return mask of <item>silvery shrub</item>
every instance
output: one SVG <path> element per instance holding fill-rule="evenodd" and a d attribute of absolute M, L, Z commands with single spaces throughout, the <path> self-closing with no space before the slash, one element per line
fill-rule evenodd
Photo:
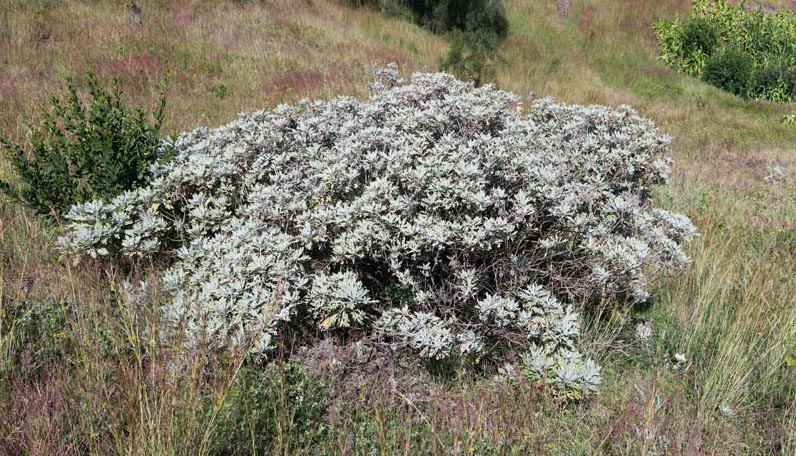
<path fill-rule="evenodd" d="M 416 73 L 407 81 L 399 79 L 394 66 L 378 69 L 369 100 L 347 97 L 279 106 L 272 111 L 241 115 L 236 121 L 214 129 L 198 128 L 162 145 L 177 152 L 172 161 L 153 165 L 150 184 L 107 200 L 72 206 L 60 245 L 67 256 L 172 258 L 158 280 L 169 296 L 162 310 L 168 326 L 180 325 L 193 340 L 204 340 L 219 348 L 233 347 L 255 337 L 251 352 L 259 356 L 274 347 L 279 328 L 291 322 L 318 333 L 350 332 L 426 359 L 464 358 L 496 365 L 505 357 L 520 359 L 522 372 L 566 386 L 593 389 L 600 379 L 599 366 L 576 351 L 580 310 L 601 301 L 631 303 L 649 299 L 648 276 L 689 262 L 680 245 L 697 232 L 687 217 L 651 207 L 651 187 L 666 183 L 671 161 L 663 155 L 669 141 L 629 107 L 570 106 L 547 99 L 534 101 L 524 114 L 521 98 L 489 85 L 477 88 L 444 73 Z"/>

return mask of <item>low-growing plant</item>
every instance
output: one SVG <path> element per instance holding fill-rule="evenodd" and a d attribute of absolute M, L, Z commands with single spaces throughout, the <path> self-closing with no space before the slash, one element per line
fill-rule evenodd
<path fill-rule="evenodd" d="M 237 376 L 235 383 L 225 398 L 214 433 L 212 454 L 225 455 L 262 454 L 291 452 L 325 441 L 327 427 L 323 425 L 328 406 L 330 392 L 322 378 L 310 374 L 305 367 L 297 363 L 270 363 L 263 368 L 244 367 Z"/>
<path fill-rule="evenodd" d="M 7 376 L 13 372 L 25 375 L 37 375 L 42 367 L 57 363 L 64 354 L 68 352 L 72 337 L 67 326 L 70 304 L 51 298 L 40 301 L 33 301 L 5 302 L 0 321 L 0 376 Z"/>
<path fill-rule="evenodd" d="M 577 353 L 578 311 L 600 302 L 640 302 L 649 298 L 648 272 L 679 267 L 689 260 L 679 246 L 696 232 L 686 217 L 651 207 L 651 186 L 665 183 L 671 163 L 663 154 L 668 140 L 627 106 L 618 111 L 602 107 L 565 106 L 548 99 L 534 102 L 526 115 L 520 114 L 516 95 L 488 86 L 477 88 L 445 74 L 416 74 L 405 84 L 392 67 L 378 71 L 369 101 L 345 97 L 254 113 L 217 129 L 199 128 L 174 140 L 175 159 L 153 165 L 151 183 L 107 201 L 97 200 L 74 206 L 67 215 L 68 229 L 60 242 L 64 253 L 94 256 L 120 255 L 145 259 L 167 253 L 175 259 L 161 277 L 162 288 L 171 296 L 163 308 L 166 324 L 185 328 L 190 340 L 208 340 L 219 349 L 234 347 L 264 328 L 251 353 L 265 354 L 273 347 L 279 329 L 292 322 L 305 331 L 369 335 L 395 349 L 433 360 L 457 357 L 483 366 L 496 365 L 517 352 L 529 351 L 536 375 L 571 385 L 599 380 L 598 366 Z"/>
<path fill-rule="evenodd" d="M 690 56 L 699 53 L 703 55 L 710 56 L 719 43 L 719 36 L 714 26 L 709 20 L 699 17 L 691 17 L 684 22 L 682 34 L 683 36 L 683 55 Z"/>
<path fill-rule="evenodd" d="M 223 83 L 218 83 L 213 86 L 211 90 L 212 94 L 218 98 L 224 98 L 228 95 L 229 91 L 229 87 Z"/>
<path fill-rule="evenodd" d="M 662 59 L 669 65 L 686 74 L 693 76 L 700 76 L 706 61 L 714 52 L 719 43 L 719 36 L 716 27 L 706 18 L 692 16 L 686 19 L 669 22 L 660 22 L 655 25 Z"/>
<path fill-rule="evenodd" d="M 755 96 L 757 98 L 762 98 L 777 102 L 787 102 L 796 96 L 796 66 L 790 67 L 784 63 L 774 62 L 770 62 L 753 73 L 750 77 L 750 87 L 754 90 L 758 91 Z"/>
<path fill-rule="evenodd" d="M 41 108 L 41 129 L 29 125 L 30 139 L 27 144 L 17 144 L 7 137 L 0 135 L 0 147 L 4 148 L 20 183 L 0 181 L 0 188 L 9 195 L 22 201 L 42 215 L 57 220 L 74 204 L 100 198 L 109 198 L 142 183 L 148 176 L 150 165 L 159 157 L 160 135 L 166 102 L 165 89 L 151 118 L 142 110 L 130 108 L 115 81 L 109 90 L 92 74 L 87 75 L 86 98 L 72 79 L 67 80 L 65 97 L 52 96 L 50 109 Z"/>
<path fill-rule="evenodd" d="M 468 31 L 473 32 L 480 31 L 501 38 L 505 37 L 508 31 L 508 21 L 505 16 L 505 8 L 501 0 L 407 0 L 416 15 L 418 22 L 428 27 L 436 33 L 445 33 L 455 31 Z"/>
<path fill-rule="evenodd" d="M 501 0 L 411 0 L 410 3 L 419 23 L 435 32 L 448 34 L 451 47 L 441 66 L 443 70 L 451 72 L 457 77 L 466 81 L 473 81 L 477 86 L 493 77 L 497 66 L 500 62 L 498 57 L 500 44 L 508 34 L 508 21 L 505 15 L 505 8 Z"/>

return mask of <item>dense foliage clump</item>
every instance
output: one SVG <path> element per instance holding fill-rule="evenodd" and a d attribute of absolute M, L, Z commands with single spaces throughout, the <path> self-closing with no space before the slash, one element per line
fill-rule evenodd
<path fill-rule="evenodd" d="M 689 260 L 679 246 L 696 231 L 686 217 L 651 207 L 650 188 L 666 181 L 671 162 L 662 156 L 667 144 L 651 123 L 630 110 L 560 105 L 548 100 L 535 101 L 524 115 L 518 97 L 490 86 L 477 88 L 445 74 L 414 74 L 410 83 L 401 82 L 392 68 L 380 71 L 369 101 L 345 97 L 254 113 L 217 129 L 202 128 L 182 135 L 173 144 L 177 156 L 170 163 L 153 165 L 150 184 L 107 201 L 99 200 L 72 207 L 62 247 L 70 253 L 148 258 L 167 254 L 174 259 L 160 279 L 171 298 L 163 309 L 167 322 L 184 327 L 196 341 L 208 341 L 220 348 L 237 345 L 254 335 L 253 353 L 264 353 L 272 347 L 279 328 L 292 323 L 307 331 L 357 333 L 428 359 L 461 358 L 496 364 L 512 353 L 525 352 L 523 371 L 563 384 L 590 387 L 599 382 L 599 368 L 576 352 L 579 321 L 577 310 L 603 300 L 643 301 L 648 298 L 647 272 L 681 266 Z"/>
<path fill-rule="evenodd" d="M 505 8 L 501 0 L 341 0 L 345 4 L 355 7 L 372 7 L 388 15 L 406 17 L 438 34 L 467 30 L 472 31 L 481 30 L 500 37 L 505 37 L 508 31 L 508 21 L 505 15 Z"/>
<path fill-rule="evenodd" d="M 450 50 L 442 64 L 442 69 L 452 73 L 462 80 L 472 81 L 478 86 L 493 77 L 499 61 L 498 56 L 499 47 L 508 34 L 509 25 L 502 0 L 409 0 L 419 21 L 437 33 L 447 33 L 450 38 Z"/>
<path fill-rule="evenodd" d="M 406 18 L 438 34 L 446 35 L 449 39 L 451 46 L 449 53 L 441 63 L 442 69 L 452 73 L 461 79 L 474 81 L 476 85 L 480 85 L 494 75 L 498 63 L 497 54 L 501 43 L 508 34 L 509 24 L 502 0 L 344 0 L 348 5 L 373 7 L 388 15 Z"/>
<path fill-rule="evenodd" d="M 160 135 L 166 100 L 164 92 L 150 118 L 144 110 L 131 108 L 123 97 L 117 84 L 108 90 L 93 74 L 88 74 L 86 99 L 72 80 L 67 80 L 67 92 L 64 98 L 55 96 L 51 98 L 51 109 L 41 109 L 41 129 L 31 131 L 28 144 L 17 144 L 0 134 L 0 149 L 4 148 L 20 182 L 18 186 L 10 182 L 0 182 L 0 188 L 10 195 L 23 201 L 37 212 L 51 218 L 58 219 L 74 204 L 100 198 L 110 198 L 141 183 L 147 178 L 151 164 L 159 157 Z"/>
<path fill-rule="evenodd" d="M 690 17 L 659 22 L 655 25 L 661 57 L 667 64 L 686 74 L 699 77 L 710 84 L 744 97 L 782 102 L 796 101 L 796 13 L 788 10 L 767 14 L 760 8 L 750 12 L 746 11 L 743 0 L 738 5 L 730 4 L 723 0 L 695 0 L 693 13 Z"/>

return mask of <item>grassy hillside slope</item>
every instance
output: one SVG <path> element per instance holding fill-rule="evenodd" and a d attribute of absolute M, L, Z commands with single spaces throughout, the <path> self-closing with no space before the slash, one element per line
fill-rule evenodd
<path fill-rule="evenodd" d="M 678 75 L 657 61 L 652 22 L 689 11 L 686 0 L 505 0 L 511 28 L 494 83 L 519 94 L 583 104 L 631 105 L 673 137 L 671 152 L 675 160 L 671 185 L 656 194 L 661 205 L 689 214 L 702 235 L 688 247 L 694 261 L 682 275 L 662 279 L 652 307 L 589 322 L 584 344 L 604 366 L 604 383 L 598 395 L 578 403 L 563 402 L 532 385 L 499 388 L 477 379 L 456 379 L 413 391 L 392 387 L 388 377 L 365 378 L 356 393 L 327 396 L 302 383 L 300 387 L 314 402 L 335 404 L 313 421 L 311 409 L 290 405 L 290 366 L 275 377 L 283 380 L 264 406 L 273 416 L 270 440 L 273 453 L 340 454 L 796 454 L 796 126 L 782 121 L 796 106 L 742 100 L 694 79 Z M 448 48 L 444 40 L 407 23 L 320 0 L 274 0 L 255 2 L 188 0 L 141 0 L 138 15 L 121 0 L 4 0 L 0 6 L 0 130 L 22 139 L 25 119 L 36 121 L 35 107 L 61 86 L 62 77 L 91 70 L 103 77 L 117 76 L 126 94 L 140 104 L 154 105 L 164 74 L 170 81 L 167 129 L 173 131 L 223 123 L 239 113 L 306 98 L 366 93 L 365 65 L 395 61 L 408 70 L 436 67 Z M 0 368 L 0 437 L 0 454 L 50 454 L 61 453 L 182 454 L 209 453 L 225 437 L 214 432 L 224 399 L 248 391 L 226 377 L 210 385 L 163 380 L 127 351 L 125 340 L 147 339 L 133 330 L 132 310 L 120 317 L 107 308 L 109 284 L 115 273 L 95 265 L 80 271 L 58 261 L 54 247 L 55 231 L 5 199 L 0 202 L 0 294 L 5 312 L 0 311 L 0 363 L 11 363 L 9 356 L 20 342 L 9 327 L 10 310 L 46 301 L 68 321 L 69 336 L 58 329 L 42 336 L 50 345 L 71 353 L 61 369 L 27 366 L 37 374 L 25 377 Z M 118 345 L 104 358 L 95 335 L 108 332 Z M 635 333 L 637 323 L 650 322 L 653 336 L 643 339 Z M 82 443 L 63 448 L 67 434 Z M 776 1 L 771 7 L 795 7 L 794 2 Z"/>

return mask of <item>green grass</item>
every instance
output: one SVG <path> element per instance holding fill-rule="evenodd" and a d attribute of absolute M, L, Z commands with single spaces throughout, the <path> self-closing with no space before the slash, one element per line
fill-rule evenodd
<path fill-rule="evenodd" d="M 743 100 L 671 71 L 658 61 L 650 26 L 655 20 L 689 12 L 687 0 L 648 1 L 588 0 L 573 2 L 564 18 L 558 16 L 555 1 L 506 0 L 511 31 L 501 51 L 505 62 L 493 82 L 520 95 L 551 96 L 570 103 L 630 104 L 673 137 L 671 152 L 675 160 L 671 185 L 656 192 L 660 205 L 690 215 L 702 235 L 688 247 L 693 262 L 679 275 L 661 278 L 652 308 L 589 320 L 583 344 L 604 365 L 604 383 L 599 393 L 580 403 L 565 403 L 537 384 L 496 387 L 480 378 L 433 380 L 423 387 L 404 376 L 390 381 L 389 372 L 403 372 L 387 363 L 383 372 L 341 377 L 284 370 L 257 380 L 256 373 L 239 374 L 236 358 L 205 367 L 195 355 L 160 345 L 139 328 L 156 327 L 152 310 L 109 301 L 108 292 L 118 276 L 96 264 L 82 271 L 58 260 L 54 246 L 56 232 L 11 202 L 0 202 L 0 268 L 1 326 L 0 433 L 0 447 L 11 454 L 82 454 L 211 454 L 225 445 L 247 455 L 254 446 L 273 454 L 761 454 L 795 454 L 796 444 L 796 272 L 796 126 L 781 122 L 796 106 Z M 447 49 L 445 41 L 404 22 L 318 0 L 254 2 L 245 5 L 197 0 L 141 1 L 142 25 L 133 22 L 122 0 L 34 2 L 8 0 L 0 14 L 0 129 L 21 139 L 25 135 L 24 118 L 35 120 L 35 107 L 70 74 L 80 76 L 87 68 L 106 76 L 116 74 L 129 97 L 154 104 L 160 79 L 167 74 L 171 81 L 167 130 L 174 131 L 229 121 L 240 111 L 261 109 L 303 98 L 366 93 L 364 65 L 395 60 L 408 69 L 435 68 Z M 22 335 L 9 319 L 8 310 L 23 303 L 31 312 L 44 303 L 73 303 L 65 329 L 44 339 L 54 347 L 70 347 L 62 353 L 51 350 L 43 362 L 48 368 L 31 377 L 16 371 L 29 354 L 16 346 Z M 313 385 L 323 411 L 298 406 L 294 384 Z M 239 401 L 255 380 L 264 386 L 256 406 Z M 642 319 L 652 323 L 653 337 L 644 341 L 635 336 L 635 324 Z M 764 180 L 773 165 L 783 166 L 789 175 L 780 183 Z M 236 425 L 245 443 L 236 442 L 228 427 Z M 41 412 L 30 404 L 51 404 Z"/>

